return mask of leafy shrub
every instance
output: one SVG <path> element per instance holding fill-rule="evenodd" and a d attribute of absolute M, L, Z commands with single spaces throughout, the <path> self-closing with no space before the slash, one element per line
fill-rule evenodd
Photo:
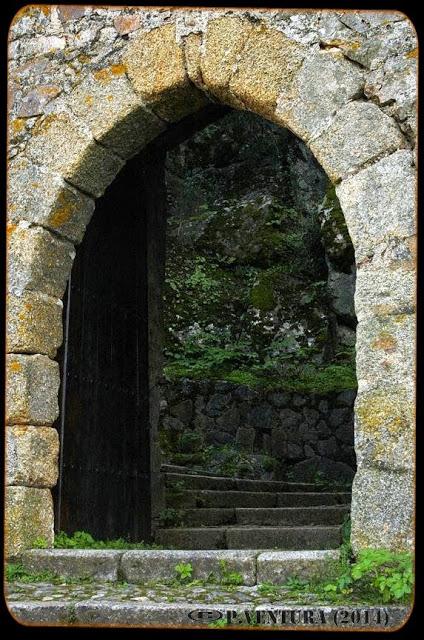
<path fill-rule="evenodd" d="M 54 548 L 71 549 L 136 549 L 163 548 L 159 545 L 146 543 L 142 541 L 135 543 L 130 542 L 122 538 L 111 540 L 96 540 L 87 532 L 81 531 L 77 531 L 73 534 L 71 536 L 62 531 L 55 535 Z"/>

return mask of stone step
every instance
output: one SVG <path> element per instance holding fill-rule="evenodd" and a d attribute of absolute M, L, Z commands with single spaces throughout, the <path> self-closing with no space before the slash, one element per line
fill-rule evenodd
<path fill-rule="evenodd" d="M 232 524 L 283 525 L 287 526 L 312 525 L 328 525 L 341 524 L 345 516 L 349 514 L 350 508 L 347 504 L 336 506 L 297 507 L 281 508 L 237 508 L 233 509 L 225 508 L 221 509 L 217 508 L 188 509 L 182 513 L 182 521 L 185 526 L 214 526 Z"/>
<path fill-rule="evenodd" d="M 186 473 L 165 473 L 165 478 L 166 486 L 170 488 L 174 487 L 178 484 L 182 487 L 191 489 L 252 491 L 265 492 L 322 492 L 324 488 L 312 483 L 295 483 L 273 480 L 262 480 L 224 477 L 213 475 L 206 475 Z M 345 486 L 339 485 L 334 485 L 334 490 L 341 490 L 346 491 Z"/>
<path fill-rule="evenodd" d="M 155 542 L 163 546 L 168 546 L 178 549 L 258 549 L 303 550 L 336 549 L 341 545 L 341 526 L 304 526 L 292 527 L 246 526 L 179 528 L 157 529 Z"/>
<path fill-rule="evenodd" d="M 252 620 L 261 628 L 297 631 L 301 627 L 311 630 L 322 631 L 324 623 L 326 630 L 341 631 L 338 622 L 341 616 L 344 621 L 343 628 L 358 631 L 368 631 L 397 630 L 405 624 L 411 612 L 410 606 L 386 605 L 363 605 L 359 611 L 357 605 L 326 605 L 308 602 L 306 607 L 303 598 L 288 604 L 258 603 L 254 589 L 244 592 L 244 604 L 231 600 L 232 592 L 224 593 L 221 601 L 217 598 L 206 606 L 203 598 L 192 598 L 185 602 L 168 602 L 160 589 L 155 596 L 145 602 L 123 601 L 106 597 L 88 598 L 76 593 L 74 600 L 41 602 L 21 599 L 8 602 L 8 608 L 15 619 L 24 626 L 45 626 L 87 627 L 101 625 L 107 627 L 137 628 L 150 626 L 154 628 L 210 628 L 214 621 L 222 620 L 225 626 L 234 625 L 235 629 L 257 630 L 252 624 Z M 103 584 L 97 589 L 100 594 Z"/>
<path fill-rule="evenodd" d="M 259 550 L 131 550 L 128 551 L 64 549 L 37 549 L 23 552 L 21 562 L 27 571 L 35 573 L 51 572 L 66 578 L 90 578 L 94 580 L 115 582 L 119 580 L 132 584 L 144 585 L 148 583 L 172 581 L 177 577 L 176 566 L 181 563 L 190 564 L 192 569 L 191 578 L 221 583 L 227 573 L 239 573 L 242 579 L 242 585 L 251 586 L 265 582 L 281 584 L 290 577 L 310 578 L 333 570 L 335 561 L 339 558 L 339 550 L 287 551 L 269 551 L 264 553 Z"/>
<path fill-rule="evenodd" d="M 307 506 L 350 504 L 351 494 L 347 492 L 267 492 L 240 491 L 186 490 L 178 493 L 166 495 L 167 506 L 171 508 L 233 508 L 240 507 L 261 508 Z"/>

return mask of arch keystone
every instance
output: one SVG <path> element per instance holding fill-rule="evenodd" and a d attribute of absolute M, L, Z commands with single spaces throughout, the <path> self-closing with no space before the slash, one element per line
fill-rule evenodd
<path fill-rule="evenodd" d="M 175 24 L 169 24 L 154 29 L 149 32 L 140 34 L 129 46 L 123 59 L 130 80 L 136 92 L 146 104 L 160 117 L 169 122 L 174 122 L 189 114 L 198 110 L 208 102 L 207 97 L 190 82 L 185 65 L 183 49 L 176 41 L 176 29 Z"/>

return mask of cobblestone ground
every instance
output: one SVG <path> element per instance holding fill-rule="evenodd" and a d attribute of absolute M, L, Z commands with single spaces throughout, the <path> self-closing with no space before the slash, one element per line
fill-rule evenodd
<path fill-rule="evenodd" d="M 243 604 L 258 605 L 270 603 L 293 602 L 299 603 L 299 597 L 295 598 L 282 590 L 278 594 L 266 595 L 259 592 L 257 586 L 249 587 L 243 586 L 231 587 L 218 585 L 196 586 L 172 586 L 160 584 L 151 585 L 139 585 L 123 583 L 93 582 L 78 584 L 23 583 L 15 582 L 7 584 L 6 591 L 7 600 L 11 603 L 19 601 L 32 602 L 62 601 L 66 602 L 79 601 L 106 601 L 131 602 L 169 603 L 176 602 L 185 603 L 198 602 L 216 604 Z M 311 594 L 304 594 L 301 604 L 318 603 L 317 599 Z"/>

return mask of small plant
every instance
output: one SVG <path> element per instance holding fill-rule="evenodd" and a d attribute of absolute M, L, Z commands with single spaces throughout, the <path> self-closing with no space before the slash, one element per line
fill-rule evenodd
<path fill-rule="evenodd" d="M 54 544 L 54 548 L 71 549 L 156 549 L 160 549 L 164 547 L 151 543 L 146 543 L 142 541 L 135 543 L 130 542 L 122 538 L 110 540 L 95 540 L 90 533 L 82 531 L 76 531 L 73 535 L 69 535 L 64 532 L 59 532 L 55 537 Z"/>
<path fill-rule="evenodd" d="M 182 526 L 183 522 L 183 513 L 181 510 L 173 508 L 166 508 L 161 511 L 159 519 L 160 521 L 160 526 L 165 528 Z"/>
<path fill-rule="evenodd" d="M 175 570 L 177 575 L 177 580 L 181 583 L 185 583 L 189 582 L 192 576 L 193 572 L 193 567 L 191 563 L 180 563 L 175 566 Z"/>
<path fill-rule="evenodd" d="M 227 562 L 222 558 L 219 563 L 221 574 L 221 584 L 229 586 L 239 586 L 243 584 L 243 576 L 238 572 L 233 572 L 229 571 Z"/>

